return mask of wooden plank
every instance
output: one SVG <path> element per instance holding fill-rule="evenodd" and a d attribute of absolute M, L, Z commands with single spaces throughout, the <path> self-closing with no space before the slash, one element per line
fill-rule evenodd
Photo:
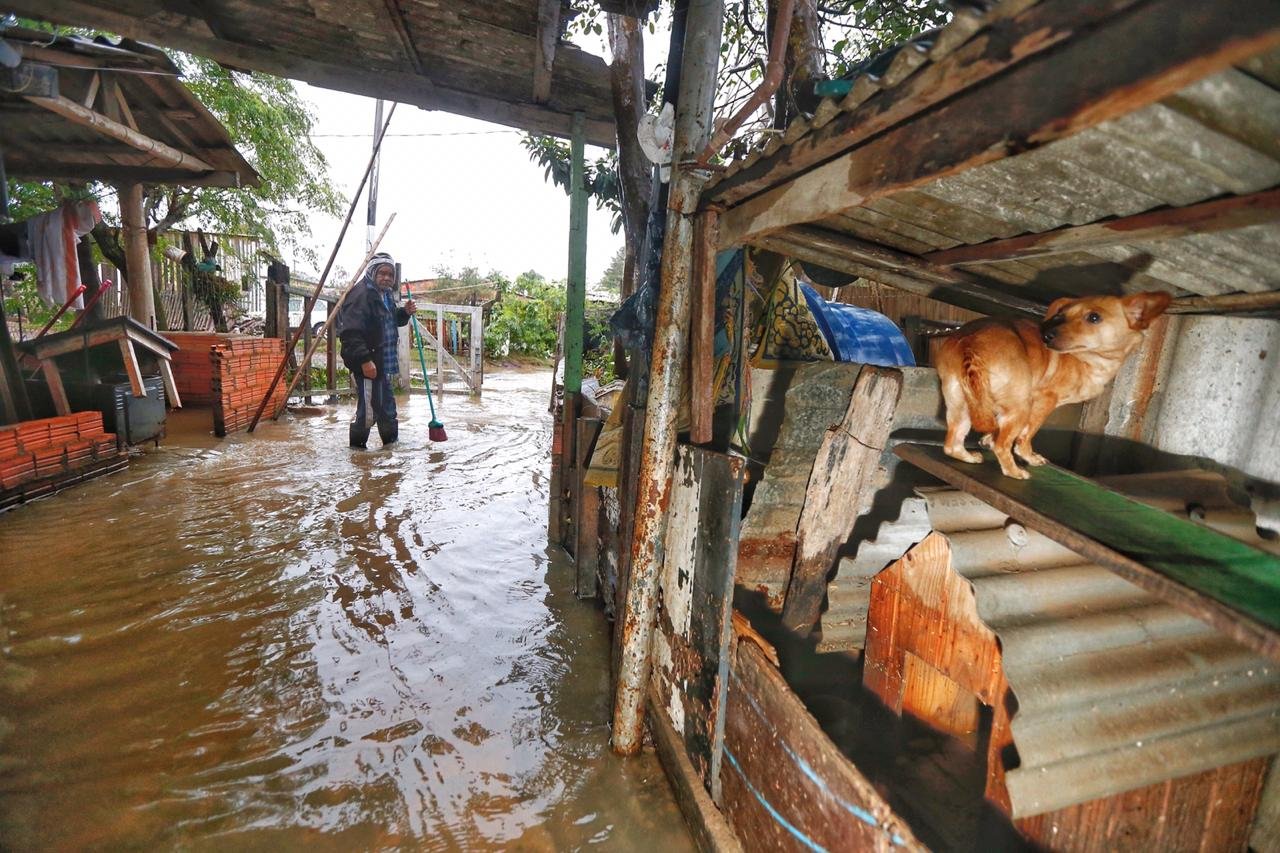
<path fill-rule="evenodd" d="M 714 348 L 716 316 L 716 235 L 717 210 L 709 209 L 698 214 L 695 223 L 692 282 L 693 294 L 690 349 L 691 366 L 690 379 L 690 394 L 691 414 L 690 441 L 695 444 L 706 444 L 712 441 L 712 424 L 715 404 L 714 393 Z"/>
<path fill-rule="evenodd" d="M 388 14 L 388 18 L 400 42 L 405 58 L 417 74 L 422 75 L 426 74 L 423 62 L 407 25 L 404 13 L 398 0 L 384 0 Z"/>
<path fill-rule="evenodd" d="M 182 404 L 181 399 L 170 361 L 166 358 L 158 359 L 159 369 L 164 385 L 170 408 L 181 408 Z"/>
<path fill-rule="evenodd" d="M 26 100 L 57 114 L 76 124 L 85 126 L 151 155 L 158 164 L 194 171 L 215 171 L 214 167 L 192 154 L 180 151 L 164 143 L 147 136 L 124 124 L 114 121 L 63 96 L 51 97 L 27 97 Z"/>
<path fill-rule="evenodd" d="M 980 87 L 963 92 L 951 100 L 780 186 L 729 209 L 721 218 L 721 247 L 741 245 L 759 235 L 799 223 L 816 221 L 878 198 L 1045 145 L 1157 101 L 1201 78 L 1280 44 L 1280 5 L 1264 0 L 1222 0 L 1211 5 L 1195 0 L 1150 0 L 1046 53 L 1037 55 Z"/>
<path fill-rule="evenodd" d="M 746 460 L 687 445 L 679 445 L 676 450 L 675 479 L 670 503 L 664 562 L 659 579 L 660 599 L 652 681 L 665 712 L 672 719 L 692 763 L 714 797 L 718 796 L 724 713 L 723 694 L 728 676 L 732 597 Z"/>
<path fill-rule="evenodd" d="M 577 420 L 576 476 L 575 537 L 574 555 L 576 568 L 575 595 L 579 598 L 594 598 L 598 591 L 597 575 L 599 566 L 599 515 L 600 509 L 599 490 L 583 482 L 591 449 L 603 423 L 597 418 L 584 418 Z"/>
<path fill-rule="evenodd" d="M 539 0 L 537 14 L 537 30 L 533 70 L 532 96 L 535 103 L 545 103 L 550 99 L 553 67 L 560 28 L 561 0 Z"/>
<path fill-rule="evenodd" d="M 62 416 L 70 414 L 71 408 L 63 385 L 58 367 L 53 359 L 46 359 L 41 362 L 41 369 L 52 398 L 56 414 Z"/>
<path fill-rule="evenodd" d="M 1280 220 L 1280 189 L 1274 188 L 1257 193 L 1214 200 L 1185 206 L 1167 208 L 1075 226 L 1067 226 L 1049 231 L 932 252 L 921 257 L 928 262 L 942 265 L 979 264 L 1041 256 L 1111 245 L 1174 239 L 1190 235 L 1236 229 Z"/>
<path fill-rule="evenodd" d="M 125 371 L 130 381 L 132 393 L 136 397 L 145 397 L 146 393 L 140 368 L 132 343 L 128 338 L 124 337 L 118 340 Z"/>
<path fill-rule="evenodd" d="M 707 197 L 729 206 L 765 190 L 802 171 L 837 156 L 873 136 L 906 121 L 940 103 L 1058 45 L 1134 4 L 1135 0 L 1112 0 L 1084 4 L 1072 2 L 1038 2 L 1020 13 L 985 22 L 986 31 L 947 55 L 943 60 L 929 64 L 901 84 L 877 93 L 822 127 L 771 155 L 762 158 L 711 188 Z M 857 83 L 878 90 L 878 82 L 863 74 Z M 947 36 L 950 26 L 941 32 Z"/>
<path fill-rule="evenodd" d="M 782 614 L 783 626 L 801 636 L 807 636 L 817 623 L 828 582 L 840 548 L 848 541 L 858 517 L 869 510 L 880 474 L 880 458 L 888 439 L 902 387 L 901 371 L 865 365 L 858 375 L 843 421 L 827 430 L 815 459 L 797 527 L 794 560 Z"/>
<path fill-rule="evenodd" d="M 1047 849 L 1076 850 L 1137 849 L 1135 844 L 1158 850 L 1245 850 L 1270 758 L 1260 758 L 1133 790 L 1117 796 L 1093 800 L 1067 808 L 1017 820 L 1015 825 L 1030 841 Z"/>
<path fill-rule="evenodd" d="M 722 807 L 740 837 L 751 840 L 753 848 L 775 850 L 858 850 L 897 851 L 926 849 L 857 768 L 842 754 L 754 643 L 741 643 L 736 646 L 728 698 Z"/>
<path fill-rule="evenodd" d="M 650 689 L 646 718 L 659 758 L 675 793 L 677 802 L 699 850 L 720 853 L 736 853 L 744 848 L 706 790 L 684 751 L 684 746 L 652 689 Z"/>
<path fill-rule="evenodd" d="M 1053 465 L 1032 468 L 1030 480 L 1014 480 L 1003 476 L 993 463 L 971 465 L 947 458 L 939 447 L 905 444 L 895 447 L 896 455 L 982 500 L 1091 561 L 1101 565 L 1212 626 L 1238 642 L 1272 659 L 1280 660 L 1280 558 L 1212 530 L 1128 498 Z"/>

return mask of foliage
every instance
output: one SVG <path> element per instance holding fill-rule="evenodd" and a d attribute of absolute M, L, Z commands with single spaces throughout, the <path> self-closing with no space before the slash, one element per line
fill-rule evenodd
<path fill-rule="evenodd" d="M 601 384 L 607 383 L 615 378 L 612 342 L 613 333 L 609 324 L 609 318 L 617 308 L 617 304 L 589 304 L 584 319 L 584 343 L 583 376 L 594 376 Z"/>
<path fill-rule="evenodd" d="M 501 272 L 494 270 L 485 275 L 480 274 L 478 268 L 471 266 L 463 267 L 461 271 L 456 273 L 446 266 L 440 266 L 435 270 L 436 286 L 428 292 L 430 297 L 424 301 L 461 305 L 478 305 L 490 300 L 505 287 L 510 285 Z"/>
<path fill-rule="evenodd" d="M 4 282 L 4 311 L 9 320 L 15 324 L 19 316 L 21 316 L 24 339 L 31 339 L 61 306 L 47 306 L 39 295 L 32 265 L 18 265 L 16 271 L 24 274 L 21 280 Z M 50 333 L 66 330 L 75 319 L 75 311 L 69 311 L 51 328 Z"/>
<path fill-rule="evenodd" d="M 499 357 L 511 354 L 526 355 L 545 358 L 553 355 L 558 339 L 558 319 L 565 309 L 566 295 L 564 282 L 549 283 L 537 272 L 530 271 L 519 275 L 514 283 L 504 283 L 485 327 L 485 350 L 490 357 Z"/>
<path fill-rule="evenodd" d="M 612 213 L 611 232 L 617 234 L 622 226 L 621 200 L 617 169 L 617 155 L 615 150 L 611 150 L 593 162 L 584 162 L 584 186 L 589 197 L 594 199 L 597 210 L 606 209 Z M 524 134 L 520 143 L 530 152 L 530 160 L 544 166 L 544 178 L 563 188 L 567 196 L 570 192 L 570 146 L 568 142 L 549 136 L 533 134 Z"/>
<path fill-rule="evenodd" d="M 620 246 L 602 275 L 598 283 L 598 289 L 615 297 L 620 295 L 625 265 L 626 246 Z"/>

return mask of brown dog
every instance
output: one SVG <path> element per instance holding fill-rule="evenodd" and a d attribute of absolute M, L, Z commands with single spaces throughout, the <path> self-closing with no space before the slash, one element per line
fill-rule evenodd
<path fill-rule="evenodd" d="M 1027 480 L 1030 475 L 1014 463 L 1013 452 L 1033 467 L 1047 461 L 1032 449 L 1031 441 L 1052 411 L 1060 405 L 1088 400 L 1098 395 L 1116 374 L 1124 360 L 1143 339 L 1142 331 L 1169 306 L 1171 295 L 1158 290 L 1125 297 L 1104 296 L 1053 301 L 1040 325 L 1028 320 L 984 319 L 968 323 L 941 344 L 936 361 L 946 410 L 947 430 L 945 448 L 947 455 L 966 462 L 979 463 L 982 455 L 964 449 L 963 443 L 971 427 L 985 434 L 981 444 L 993 450 L 1006 476 Z"/>

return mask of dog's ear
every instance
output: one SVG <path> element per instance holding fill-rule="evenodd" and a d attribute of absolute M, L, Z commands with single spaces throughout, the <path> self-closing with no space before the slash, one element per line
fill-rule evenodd
<path fill-rule="evenodd" d="M 1050 320 L 1059 312 L 1069 304 L 1076 300 L 1064 297 L 1054 300 L 1048 307 L 1044 319 L 1046 321 Z"/>
<path fill-rule="evenodd" d="M 1145 330 L 1153 320 L 1167 309 L 1172 300 L 1172 295 L 1164 291 L 1141 292 L 1121 299 L 1130 328 L 1137 330 Z"/>

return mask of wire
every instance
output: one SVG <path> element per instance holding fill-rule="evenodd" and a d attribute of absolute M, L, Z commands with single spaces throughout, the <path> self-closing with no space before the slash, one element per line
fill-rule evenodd
<path fill-rule="evenodd" d="M 445 132 L 386 133 L 386 137 L 438 137 L 513 134 L 521 134 L 525 131 L 513 130 L 471 131 Z M 374 135 L 370 132 L 352 132 L 350 133 L 313 133 L 309 134 L 312 138 L 323 137 L 339 137 L 370 138 Z"/>

